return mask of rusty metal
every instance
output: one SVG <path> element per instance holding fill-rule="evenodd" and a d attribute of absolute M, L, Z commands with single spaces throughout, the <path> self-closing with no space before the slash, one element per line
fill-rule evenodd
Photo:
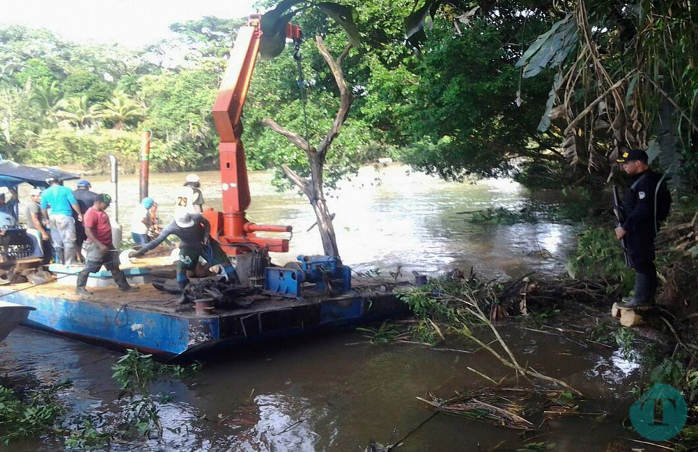
<path fill-rule="evenodd" d="M 148 196 L 149 178 L 149 159 L 150 151 L 151 131 L 145 131 L 142 135 L 140 154 L 140 177 L 139 179 L 140 195 L 139 199 L 142 200 Z"/>

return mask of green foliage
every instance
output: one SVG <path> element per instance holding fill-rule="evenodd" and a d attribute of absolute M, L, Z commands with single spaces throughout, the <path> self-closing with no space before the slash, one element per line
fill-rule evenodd
<path fill-rule="evenodd" d="M 34 85 L 49 85 L 55 80 L 55 76 L 47 64 L 42 60 L 38 58 L 29 58 L 24 64 L 21 71 L 15 73 L 14 76 L 17 83 L 21 87 L 26 86 L 28 82 Z"/>
<path fill-rule="evenodd" d="M 623 357 L 627 360 L 635 360 L 636 356 L 634 352 L 633 345 L 635 338 L 633 331 L 629 328 L 619 328 L 614 334 L 616 344 L 620 347 L 620 351 Z"/>
<path fill-rule="evenodd" d="M 513 159 L 520 157 L 550 161 L 559 160 L 558 156 L 547 151 L 555 144 L 546 136 L 540 136 L 536 129 L 549 84 L 538 80 L 526 82 L 527 96 L 519 107 L 515 102 L 520 73 L 512 64 L 519 50 L 511 47 L 510 42 L 519 31 L 515 29 L 520 19 L 504 10 L 501 19 L 486 17 L 475 18 L 455 36 L 450 26 L 438 21 L 425 44 L 424 59 L 411 70 L 417 77 L 417 83 L 411 89 L 411 102 L 399 111 L 399 124 L 412 136 L 417 138 L 405 150 L 403 157 L 405 161 L 419 169 L 449 179 L 459 180 L 470 174 L 486 177 L 514 176 L 518 171 Z M 538 19 L 532 18 L 529 27 L 535 29 Z"/>
<path fill-rule="evenodd" d="M 665 357 L 663 361 L 656 366 L 649 374 L 649 379 L 652 384 L 661 383 L 679 387 L 683 384 L 682 380 L 684 376 L 684 365 L 682 361 L 671 357 Z M 689 382 L 693 384 L 695 390 L 695 380 L 689 379 Z"/>
<path fill-rule="evenodd" d="M 611 227 L 606 228 L 589 226 L 578 237 L 577 246 L 568 259 L 568 271 L 573 278 L 595 278 L 600 277 L 621 282 L 623 291 L 629 291 L 634 285 L 634 273 L 631 269 L 626 268 L 619 242 L 615 237 L 614 231 Z"/>
<path fill-rule="evenodd" d="M 68 380 L 48 387 L 22 393 L 17 393 L 11 389 L 0 385 L 0 425 L 2 425 L 2 433 L 0 433 L 0 441 L 6 445 L 15 440 L 37 436 L 50 430 L 65 413 L 65 407 L 57 400 L 57 392 L 73 384 Z"/>
<path fill-rule="evenodd" d="M 508 225 L 520 223 L 529 223 L 546 222 L 555 223 L 578 222 L 589 218 L 592 209 L 592 205 L 589 199 L 569 199 L 561 204 L 553 204 L 534 201 L 530 200 L 525 202 L 522 207 L 515 210 L 502 207 L 489 208 L 485 210 L 472 212 L 467 217 L 467 221 L 474 223 L 501 224 Z"/>
<path fill-rule="evenodd" d="M 89 415 L 72 420 L 76 427 L 72 429 L 69 437 L 63 442 L 67 449 L 87 450 L 99 450 L 108 448 L 111 441 L 111 433 L 102 428 L 96 426 L 97 421 L 104 425 L 104 421 L 100 419 Z"/>
<path fill-rule="evenodd" d="M 139 135 L 131 132 L 113 130 L 83 131 L 68 129 L 47 129 L 37 137 L 34 148 L 30 151 L 23 151 L 20 155 L 25 162 L 38 165 L 80 164 L 89 169 L 96 169 L 103 168 L 109 154 L 114 154 L 119 160 L 120 167 L 126 172 L 134 172 L 138 167 L 138 156 L 141 139 Z M 153 154 L 157 157 L 160 148 L 157 142 L 153 142 Z"/>
<path fill-rule="evenodd" d="M 104 81 L 96 74 L 85 71 L 81 71 L 69 75 L 66 79 L 61 82 L 61 87 L 65 97 L 85 97 L 89 105 L 110 101 L 112 95 L 113 87 L 108 83 Z"/>
<path fill-rule="evenodd" d="M 407 304 L 417 318 L 435 322 L 444 322 L 451 325 L 457 325 L 476 322 L 471 309 L 465 304 L 454 299 L 454 297 L 477 300 L 482 305 L 482 309 L 489 309 L 496 301 L 494 290 L 502 287 L 496 287 L 489 283 L 476 279 L 467 280 L 455 279 L 446 276 L 438 278 L 432 278 L 425 286 L 413 288 L 407 292 L 398 294 L 399 298 Z M 422 330 L 426 327 L 429 325 L 423 325 Z M 445 297 L 441 295 L 449 294 Z"/>
<path fill-rule="evenodd" d="M 355 329 L 366 334 L 364 335 L 370 339 L 371 344 L 386 344 L 395 341 L 401 333 L 396 327 L 388 322 L 383 322 L 378 329 L 361 327 Z"/>
<path fill-rule="evenodd" d="M 175 375 L 180 376 L 199 371 L 202 363 L 196 363 L 188 369 L 180 366 L 163 365 L 156 362 L 152 359 L 152 355 L 142 354 L 137 350 L 131 349 L 111 368 L 115 371 L 112 377 L 120 386 L 122 390 L 130 399 L 127 410 L 123 414 L 123 421 L 120 427 L 121 433 L 127 435 L 137 433 L 138 436 L 145 436 L 149 438 L 160 438 L 162 434 L 162 428 L 157 400 L 151 393 L 149 388 L 157 380 L 165 376 Z"/>

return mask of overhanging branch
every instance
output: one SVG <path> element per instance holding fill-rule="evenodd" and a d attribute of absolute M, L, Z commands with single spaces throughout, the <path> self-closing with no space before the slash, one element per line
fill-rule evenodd
<path fill-rule="evenodd" d="M 283 163 L 281 166 L 286 176 L 306 194 L 311 199 L 311 190 L 309 182 L 298 174 L 293 170 Z"/>
<path fill-rule="evenodd" d="M 295 145 L 299 148 L 303 150 L 310 155 L 316 153 L 316 149 L 309 144 L 306 140 L 299 135 L 288 130 L 284 128 L 277 123 L 271 118 L 264 118 L 261 122 L 272 130 L 277 133 L 285 137 Z"/>
<path fill-rule="evenodd" d="M 321 36 L 316 36 L 316 44 L 319 51 L 332 71 L 336 83 L 340 92 L 340 107 L 334 120 L 332 128 L 322 141 L 318 149 L 318 154 L 325 155 L 334 139 L 337 136 L 342 125 L 345 121 L 354 98 L 351 94 L 349 87 L 344 77 L 341 67 L 341 63 L 343 59 L 348 53 L 349 46 L 347 46 L 337 60 L 334 59 L 327 49 Z"/>

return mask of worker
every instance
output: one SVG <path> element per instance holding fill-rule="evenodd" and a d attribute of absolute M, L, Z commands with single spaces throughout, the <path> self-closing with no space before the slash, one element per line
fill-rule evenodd
<path fill-rule="evenodd" d="M 7 233 L 7 229 L 12 229 L 17 227 L 17 217 L 15 209 L 18 203 L 17 200 L 17 191 L 8 187 L 7 190 L 12 195 L 12 199 L 8 202 L 6 202 L 5 192 L 0 192 L 0 249 L 3 253 L 7 253 L 11 240 L 11 235 Z"/>
<path fill-rule="evenodd" d="M 154 200 L 149 197 L 145 197 L 134 211 L 131 226 L 131 234 L 135 245 L 144 245 L 150 241 L 148 234 L 149 229 L 152 225 L 153 216 L 151 210 L 155 204 Z"/>
<path fill-rule="evenodd" d="M 40 204 L 42 191 L 38 188 L 34 188 L 30 193 L 30 199 L 26 209 L 27 235 L 34 241 L 34 255 L 44 259 L 44 263 L 48 263 L 53 253 L 50 240 L 50 236 L 45 227 L 47 223 L 42 214 Z"/>
<path fill-rule="evenodd" d="M 7 187 L 7 190 L 12 197 L 13 198 L 6 202 L 6 192 L 0 192 L 0 213 L 8 215 L 14 219 L 13 225 L 16 225 L 17 221 L 16 207 L 18 204 L 18 198 L 16 189 L 11 187 Z"/>
<path fill-rule="evenodd" d="M 203 211 L 204 198 L 200 189 L 200 180 L 198 176 L 194 174 L 189 174 L 185 180 L 184 186 L 177 191 L 174 213 L 175 218 L 180 218 L 187 213 L 202 213 Z"/>
<path fill-rule="evenodd" d="M 655 253 L 654 242 L 660 222 L 666 219 L 671 202 L 671 198 L 665 184 L 658 189 L 662 176 L 651 170 L 648 164 L 648 155 L 644 150 L 635 149 L 623 153 L 617 161 L 622 164 L 622 169 L 634 178 L 632 186 L 626 191 L 622 207 L 625 219 L 622 224 L 615 229 L 616 236 L 618 240 L 625 238 L 630 265 L 636 272 L 633 297 L 624 298 L 618 306 L 624 308 L 631 308 L 650 307 L 654 302 L 654 298 L 657 287 L 657 276 L 655 264 Z"/>
<path fill-rule="evenodd" d="M 93 206 L 86 211 L 84 218 L 84 223 L 87 239 L 84 244 L 85 265 L 82 271 L 77 275 L 76 292 L 83 295 L 93 294 L 85 289 L 90 273 L 98 272 L 103 266 L 112 273 L 113 278 L 120 290 L 126 292 L 139 289 L 136 287 L 130 286 L 125 275 L 119 267 L 119 252 L 114 249 L 111 226 L 109 216 L 105 211 L 111 203 L 111 197 L 107 194 L 98 194 L 95 199 Z"/>
<path fill-rule="evenodd" d="M 84 215 L 89 208 L 93 206 L 97 194 L 91 191 L 91 183 L 87 180 L 83 179 L 77 182 L 77 189 L 72 192 L 79 205 L 81 214 Z M 84 259 L 81 252 L 83 243 L 87 237 L 86 236 L 83 223 L 77 219 L 77 217 L 74 212 L 73 216 L 76 221 L 76 254 L 79 261 L 84 262 Z"/>
<path fill-rule="evenodd" d="M 52 242 L 56 255 L 58 263 L 69 265 L 75 264 L 76 254 L 76 234 L 75 219 L 72 215 L 73 210 L 76 214 L 77 221 L 82 221 L 83 217 L 76 199 L 72 191 L 68 188 L 63 186 L 62 181 L 58 178 L 52 177 L 45 180 L 49 187 L 42 193 L 40 206 L 41 206 L 43 218 L 49 218 Z M 47 214 L 49 205 L 51 209 L 51 215 Z"/>
<path fill-rule="evenodd" d="M 210 237 L 210 224 L 200 213 L 186 213 L 181 217 L 177 218 L 165 227 L 158 237 L 144 246 L 140 250 L 129 253 L 129 257 L 140 257 L 156 247 L 171 235 L 176 235 L 181 241 L 179 256 L 176 266 L 176 275 L 178 284 L 183 293 L 177 302 L 182 305 L 187 302 L 185 291 L 188 281 L 186 271 L 195 269 L 201 255 L 210 265 L 221 265 L 229 281 L 235 284 L 240 284 L 239 278 L 227 256 L 218 243 Z"/>

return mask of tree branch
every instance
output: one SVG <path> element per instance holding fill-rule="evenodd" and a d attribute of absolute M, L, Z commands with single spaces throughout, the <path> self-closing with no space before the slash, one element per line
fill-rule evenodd
<path fill-rule="evenodd" d="M 277 123 L 271 118 L 264 118 L 261 122 L 277 133 L 285 137 L 295 145 L 299 148 L 305 151 L 308 155 L 314 154 L 317 152 L 315 148 L 310 145 L 306 140 L 299 135 L 288 130 L 284 128 Z"/>
<path fill-rule="evenodd" d="M 342 52 L 338 58 L 337 57 L 336 63 L 340 66 L 344 59 L 349 53 L 349 52 L 353 46 L 351 44 L 347 44 L 347 45 Z"/>
<path fill-rule="evenodd" d="M 310 198 L 312 198 L 312 191 L 309 182 L 285 164 L 282 164 L 281 167 L 287 177 L 295 184 Z"/>
<path fill-rule="evenodd" d="M 345 121 L 354 98 L 351 94 L 349 87 L 345 79 L 340 65 L 341 61 L 348 52 L 346 47 L 341 56 L 335 61 L 327 49 L 321 36 L 316 36 L 316 44 L 319 51 L 331 69 L 340 92 L 340 107 L 335 118 L 331 131 L 325 137 L 322 141 L 318 149 L 318 154 L 324 156 L 327 152 L 334 139 L 338 134 L 340 128 Z"/>

